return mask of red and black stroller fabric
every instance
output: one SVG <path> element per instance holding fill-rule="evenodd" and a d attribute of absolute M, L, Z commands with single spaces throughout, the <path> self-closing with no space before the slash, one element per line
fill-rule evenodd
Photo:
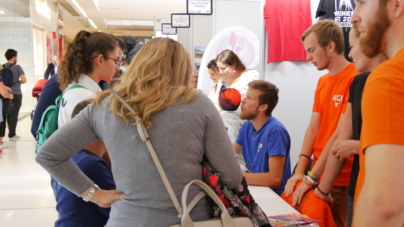
<path fill-rule="evenodd" d="M 237 188 L 229 189 L 224 186 L 220 184 L 220 174 L 209 162 L 205 157 L 203 162 L 203 166 L 202 173 L 203 181 L 207 184 L 216 192 L 218 196 L 226 207 L 230 215 L 237 215 L 243 217 L 249 217 L 254 227 L 271 227 L 268 219 L 266 215 L 255 201 L 248 189 L 248 186 L 244 176 L 241 183 Z M 211 217 L 220 217 L 221 213 L 220 208 L 216 205 L 214 201 L 208 197 L 209 211 Z"/>

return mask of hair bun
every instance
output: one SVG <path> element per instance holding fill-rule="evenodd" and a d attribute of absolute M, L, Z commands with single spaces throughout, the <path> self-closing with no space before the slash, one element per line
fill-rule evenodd
<path fill-rule="evenodd" d="M 88 37 L 92 34 L 91 33 L 87 31 L 86 30 L 85 36 Z"/>

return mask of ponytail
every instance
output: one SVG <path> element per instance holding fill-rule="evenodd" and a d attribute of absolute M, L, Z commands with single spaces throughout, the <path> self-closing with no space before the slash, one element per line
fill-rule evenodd
<path fill-rule="evenodd" d="M 86 31 L 82 30 L 76 36 L 74 40 L 68 47 L 65 55 L 60 67 L 59 74 L 58 82 L 60 83 L 60 88 L 62 91 L 66 89 L 68 85 L 73 82 L 78 83 L 81 74 L 85 74 L 89 73 L 93 71 L 93 65 L 92 58 L 98 55 L 102 55 L 107 58 L 108 53 L 113 51 L 118 45 L 117 41 L 112 35 L 100 32 L 91 33 Z"/>

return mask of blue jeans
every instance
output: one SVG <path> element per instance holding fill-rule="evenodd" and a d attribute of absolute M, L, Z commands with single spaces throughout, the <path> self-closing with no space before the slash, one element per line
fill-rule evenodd
<path fill-rule="evenodd" d="M 353 218 L 354 208 L 354 198 L 353 198 L 350 196 L 348 196 L 348 227 L 351 227 Z"/>
<path fill-rule="evenodd" d="M 55 199 L 56 199 L 57 194 L 59 186 L 58 182 L 52 177 L 51 178 L 51 185 Z"/>

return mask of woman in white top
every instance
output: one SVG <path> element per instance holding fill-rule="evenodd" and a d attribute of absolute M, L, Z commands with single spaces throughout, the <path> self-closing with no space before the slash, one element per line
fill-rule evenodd
<path fill-rule="evenodd" d="M 243 98 L 246 96 L 246 92 L 248 88 L 248 83 L 254 80 L 258 80 L 258 72 L 255 70 L 250 70 L 246 68 L 239 58 L 233 51 L 229 50 L 224 50 L 216 58 L 217 62 L 216 62 L 219 72 L 222 76 L 221 82 L 227 87 L 232 88 L 238 90 Z"/>
<path fill-rule="evenodd" d="M 208 97 L 211 99 L 218 111 L 221 111 L 221 109 L 218 103 L 219 102 L 218 99 L 220 91 L 220 88 L 222 84 L 220 81 L 221 76 L 218 70 L 216 63 L 216 59 L 214 59 L 210 61 L 207 66 L 209 75 L 210 75 L 210 78 L 215 84 L 211 89 L 208 94 Z"/>
<path fill-rule="evenodd" d="M 82 30 L 76 36 L 74 40 L 69 46 L 60 67 L 58 81 L 60 84 L 60 89 L 63 91 L 73 85 L 80 85 L 85 88 L 79 88 L 71 89 L 65 92 L 60 106 L 58 118 L 58 124 L 59 128 L 71 120 L 71 115 L 74 108 L 80 102 L 88 99 L 95 98 L 96 94 L 102 91 L 98 84 L 101 80 L 106 81 L 111 81 L 122 63 L 123 43 L 111 35 L 101 32 L 96 32 L 92 33 Z"/>

